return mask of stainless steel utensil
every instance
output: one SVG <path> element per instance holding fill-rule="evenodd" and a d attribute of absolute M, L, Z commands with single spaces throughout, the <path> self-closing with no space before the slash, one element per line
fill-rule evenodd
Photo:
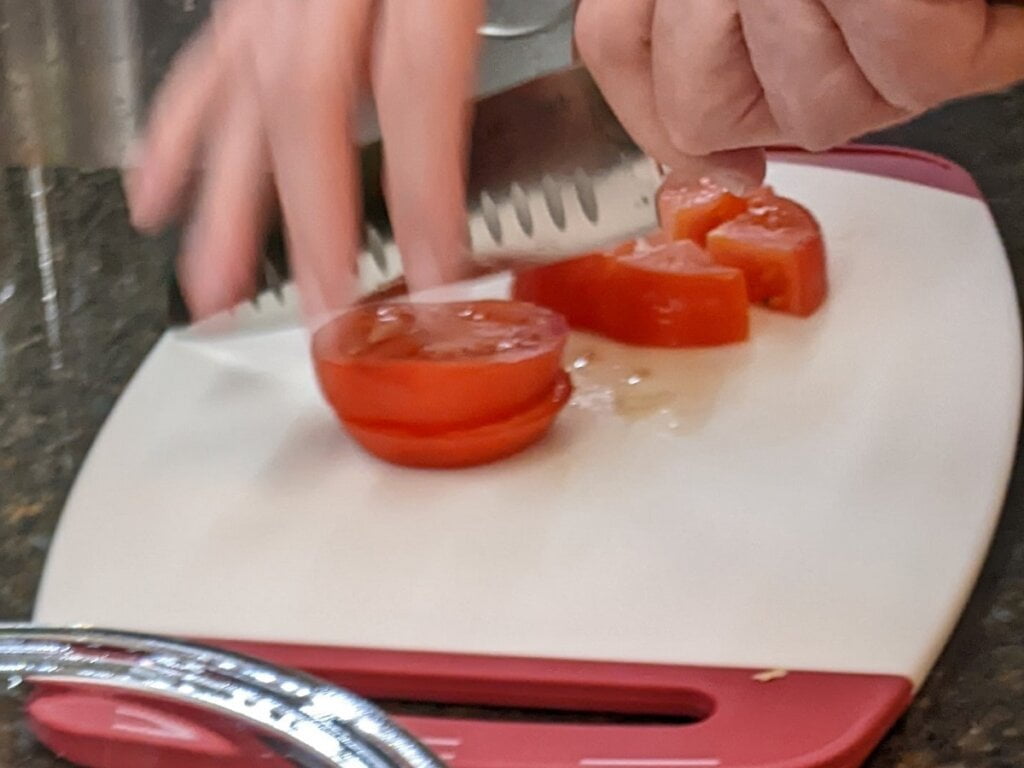
<path fill-rule="evenodd" d="M 240 725 L 281 741 L 318 765 L 352 768 L 443 768 L 443 763 L 373 704 L 353 694 L 306 675 L 284 671 L 260 661 L 213 649 L 150 636 L 79 628 L 51 628 L 0 624 L 0 689 L 10 691 L 24 685 L 52 685 L 98 687 L 117 694 L 142 695 L 155 700 L 187 705 L 227 718 Z"/>
<path fill-rule="evenodd" d="M 118 167 L 145 118 L 146 108 L 157 85 L 161 82 L 173 55 L 209 15 L 211 0 L 0 0 L 0 164 L 103 168 Z M 477 95 L 493 93 L 572 63 L 571 40 L 574 0 L 487 0 L 487 21 L 479 31 L 483 39 Z M 369 115 L 359 134 L 366 142 L 378 138 L 376 124 Z"/>

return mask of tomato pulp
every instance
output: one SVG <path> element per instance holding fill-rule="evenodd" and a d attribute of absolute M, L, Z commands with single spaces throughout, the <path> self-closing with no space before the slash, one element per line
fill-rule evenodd
<path fill-rule="evenodd" d="M 658 193 L 659 217 L 663 231 L 674 240 L 691 240 L 703 246 L 709 232 L 722 224 L 735 218 L 747 210 L 747 204 L 744 199 L 706 180 L 701 180 L 695 184 L 685 185 L 666 184 Z"/>
<path fill-rule="evenodd" d="M 820 307 L 828 294 L 824 240 L 819 225 L 810 212 L 792 200 L 778 196 L 766 188 L 747 198 L 747 211 L 713 230 L 707 236 L 708 251 L 717 263 L 742 270 L 745 275 L 751 302 L 764 304 L 773 309 L 801 316 L 810 315 Z"/>

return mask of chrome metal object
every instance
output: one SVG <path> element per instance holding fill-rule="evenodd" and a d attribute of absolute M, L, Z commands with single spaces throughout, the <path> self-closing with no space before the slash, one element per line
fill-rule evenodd
<path fill-rule="evenodd" d="M 0 164 L 105 168 L 120 167 L 138 131 L 143 127 L 148 104 L 177 51 L 209 15 L 211 0 L 0 0 Z M 479 31 L 484 38 L 477 95 L 493 93 L 570 64 L 574 0 L 488 0 L 488 21 Z M 360 134 L 367 143 L 379 137 L 371 114 Z"/>
<path fill-rule="evenodd" d="M 55 628 L 0 624 L 0 676 L 9 691 L 22 685 L 51 684 L 95 686 L 190 706 L 226 717 L 318 759 L 322 765 L 352 768 L 443 768 L 443 763 L 373 704 L 353 694 L 303 674 L 284 671 L 260 661 L 206 647 L 156 637 L 83 628 Z"/>

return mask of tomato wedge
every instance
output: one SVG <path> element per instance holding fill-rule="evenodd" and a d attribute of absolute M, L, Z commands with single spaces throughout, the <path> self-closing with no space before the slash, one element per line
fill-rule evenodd
<path fill-rule="evenodd" d="M 590 254 L 565 262 L 526 270 L 517 275 L 513 291 L 514 298 L 548 307 L 564 315 L 572 327 L 594 332 L 617 341 L 642 346 L 667 347 L 709 346 L 742 341 L 748 337 L 748 304 L 743 275 L 739 270 L 717 266 L 702 249 L 690 242 L 661 242 L 655 237 L 619 247 L 609 254 Z"/>
<path fill-rule="evenodd" d="M 703 246 L 710 231 L 745 212 L 748 206 L 745 200 L 706 180 L 691 185 L 677 185 L 670 179 L 658 193 L 659 218 L 664 231 L 674 240 L 691 240 Z"/>
<path fill-rule="evenodd" d="M 617 340 L 636 345 L 666 347 L 713 346 L 743 341 L 749 334 L 748 301 L 743 274 L 737 270 L 716 265 L 700 247 L 688 240 L 661 246 L 638 249 L 632 254 L 615 258 L 610 299 L 604 304 L 606 333 Z"/>
<path fill-rule="evenodd" d="M 416 468 L 459 468 L 489 463 L 514 455 L 538 441 L 547 433 L 558 414 L 570 397 L 572 389 L 568 375 L 561 372 L 554 386 L 540 401 L 522 412 L 500 421 L 480 426 L 431 433 L 393 426 L 365 425 L 355 422 L 345 422 L 346 430 L 366 451 L 389 463 Z"/>
<path fill-rule="evenodd" d="M 564 318 L 551 311 L 528 303 L 505 301 L 477 301 L 433 304 L 397 303 L 354 307 L 315 332 L 311 346 L 321 390 L 344 426 L 366 449 L 386 460 L 417 466 L 459 466 L 486 461 L 529 444 L 543 434 L 567 398 L 562 356 L 569 330 Z"/>
<path fill-rule="evenodd" d="M 810 212 L 792 200 L 775 195 L 771 189 L 763 189 L 747 199 L 747 211 L 711 231 L 707 237 L 707 248 L 716 263 L 742 270 L 746 278 L 750 300 L 755 303 L 762 303 L 773 309 L 801 316 L 810 315 L 822 305 L 828 293 L 824 241 L 819 225 Z"/>
<path fill-rule="evenodd" d="M 612 262 L 605 254 L 593 253 L 574 258 L 522 270 L 516 274 L 513 289 L 513 298 L 551 309 L 565 317 L 571 327 L 579 329 L 598 330 L 603 326 L 602 308 L 609 298 L 601 293 L 608 280 Z"/>

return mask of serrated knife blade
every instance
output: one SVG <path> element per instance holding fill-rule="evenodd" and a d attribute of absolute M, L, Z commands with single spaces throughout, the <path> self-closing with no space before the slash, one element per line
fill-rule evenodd
<path fill-rule="evenodd" d="M 644 234 L 657 226 L 656 191 L 663 178 L 659 168 L 630 138 L 583 67 L 575 67 L 544 76 L 482 100 L 477 105 L 468 172 L 467 207 L 471 259 L 483 266 L 525 260 L 532 262 L 554 261 Z M 389 278 L 401 270 L 382 199 L 367 200 L 367 251 L 374 265 Z"/>

